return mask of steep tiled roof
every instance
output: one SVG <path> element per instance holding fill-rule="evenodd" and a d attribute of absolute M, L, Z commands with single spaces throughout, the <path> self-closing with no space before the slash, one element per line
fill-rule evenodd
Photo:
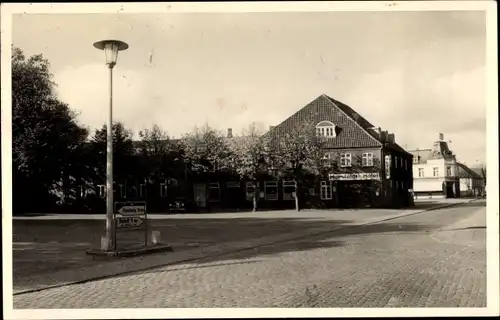
<path fill-rule="evenodd" d="M 380 140 L 367 130 L 370 125 L 366 120 L 363 121 L 361 116 L 356 120 L 352 118 L 353 113 L 344 107 L 339 107 L 336 102 L 329 98 L 325 95 L 321 95 L 278 125 L 271 129 L 269 133 L 275 136 L 284 136 L 302 123 L 312 122 L 313 123 L 318 123 L 325 120 L 330 121 L 338 127 L 337 137 L 328 140 L 326 147 L 332 149 L 370 147 L 380 147 L 383 145 Z"/>
<path fill-rule="evenodd" d="M 352 108 L 345 104 L 328 96 L 329 95 L 324 95 L 327 99 L 331 101 L 335 106 L 341 110 L 348 116 L 352 119 L 359 125 L 363 128 L 368 130 L 369 129 L 374 127 L 374 125 L 353 110 Z"/>
<path fill-rule="evenodd" d="M 424 164 L 428 162 L 426 161 L 430 158 L 432 149 L 419 149 L 417 150 L 409 150 L 408 152 L 412 154 L 414 157 L 414 159 L 417 158 L 419 164 Z"/>
<path fill-rule="evenodd" d="M 465 178 L 482 179 L 482 177 L 483 176 L 479 175 L 464 164 L 460 163 L 457 163 L 458 167 L 458 174 L 460 178 Z"/>

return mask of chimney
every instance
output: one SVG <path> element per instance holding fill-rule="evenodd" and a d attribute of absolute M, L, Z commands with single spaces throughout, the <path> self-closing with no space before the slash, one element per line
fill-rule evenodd
<path fill-rule="evenodd" d="M 232 138 L 233 136 L 232 128 L 228 128 L 227 131 L 227 138 Z"/>
<path fill-rule="evenodd" d="M 394 133 L 390 133 L 392 134 L 388 134 L 387 138 L 387 142 L 390 143 L 395 143 L 395 137 Z"/>
<path fill-rule="evenodd" d="M 439 133 L 439 140 L 442 140 L 440 141 L 444 140 L 444 134 L 443 133 Z"/>

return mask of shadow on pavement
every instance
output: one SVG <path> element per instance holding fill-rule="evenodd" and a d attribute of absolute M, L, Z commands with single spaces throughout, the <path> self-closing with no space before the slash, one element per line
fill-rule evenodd
<path fill-rule="evenodd" d="M 305 237 L 283 242 L 276 243 L 230 253 L 207 257 L 202 259 L 190 262 L 181 262 L 165 266 L 161 266 L 139 271 L 133 273 L 157 273 L 167 271 L 183 270 L 185 268 L 193 268 L 193 266 L 206 266 L 215 268 L 221 265 L 226 265 L 228 261 L 235 262 L 245 261 L 252 262 L 258 262 L 254 260 L 266 256 L 321 249 L 341 248 L 349 244 L 349 236 L 361 235 L 379 233 L 398 233 L 421 232 L 435 226 L 416 224 L 410 224 L 380 223 L 382 224 L 350 227 L 333 232 L 327 232 L 309 237 Z M 131 274 L 120 274 L 112 277 L 125 277 Z M 187 266 L 182 267 L 183 264 Z"/>
<path fill-rule="evenodd" d="M 432 225 L 413 223 L 400 224 L 387 222 L 370 225 L 351 227 L 352 220 L 340 220 L 297 218 L 277 218 L 272 219 L 261 217 L 259 218 L 231 218 L 151 220 L 152 229 L 161 231 L 163 241 L 172 245 L 175 253 L 198 247 L 235 242 L 248 242 L 250 247 L 254 240 L 275 235 L 319 233 L 344 227 L 345 229 L 322 234 L 309 238 L 265 246 L 255 249 L 241 251 L 239 255 L 245 258 L 252 258 L 283 253 L 328 248 L 343 247 L 349 240 L 348 236 L 365 234 L 384 233 L 420 232 L 436 227 Z M 85 251 L 90 248 L 99 246 L 104 229 L 104 221 L 96 220 L 13 220 L 13 277 L 15 288 L 17 281 L 28 276 L 50 274 L 59 270 L 78 268 L 104 264 L 118 260 L 116 258 L 98 258 L 86 255 Z M 143 240 L 143 233 L 136 231 L 121 234 L 119 241 L 126 242 L 135 242 Z M 230 255 L 218 255 L 196 262 L 202 264 L 231 260 Z M 485 207 L 485 201 L 467 203 L 466 207 Z M 152 255 L 143 259 L 154 259 Z"/>

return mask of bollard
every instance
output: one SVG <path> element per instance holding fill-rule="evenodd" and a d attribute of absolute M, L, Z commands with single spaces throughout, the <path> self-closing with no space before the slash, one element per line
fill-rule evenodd
<path fill-rule="evenodd" d="M 101 250 L 103 251 L 107 251 L 108 249 L 108 239 L 104 236 L 102 236 L 101 239 Z"/>
<path fill-rule="evenodd" d="M 154 244 L 160 244 L 161 242 L 161 235 L 160 231 L 152 231 L 151 234 L 151 243 Z"/>

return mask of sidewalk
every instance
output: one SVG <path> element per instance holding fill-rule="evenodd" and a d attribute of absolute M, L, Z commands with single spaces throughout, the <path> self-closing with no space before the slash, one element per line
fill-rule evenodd
<path fill-rule="evenodd" d="M 298 213 L 294 211 L 281 211 L 276 214 L 257 212 L 253 218 L 270 218 L 274 220 L 289 218 L 293 214 L 294 219 L 319 220 L 312 228 L 301 230 L 300 228 L 295 230 L 273 235 L 246 239 L 242 241 L 231 241 L 212 244 L 191 249 L 177 250 L 175 243 L 168 243 L 173 245 L 175 252 L 117 260 L 84 267 L 68 269 L 42 275 L 38 274 L 16 279 L 14 286 L 14 294 L 31 291 L 100 279 L 120 274 L 136 272 L 157 267 L 188 262 L 212 256 L 220 255 L 284 241 L 303 238 L 346 228 L 381 222 L 426 211 L 439 209 L 462 203 L 473 201 L 475 199 L 468 199 L 464 201 L 442 202 L 424 209 L 399 210 L 383 210 L 377 215 L 364 214 L 370 210 L 358 212 L 359 219 L 340 223 L 333 227 L 331 223 L 322 223 L 321 221 L 346 218 L 353 215 L 354 210 L 345 210 L 335 211 L 335 215 L 330 211 L 302 211 Z M 211 215 L 211 218 L 206 215 L 202 215 L 205 219 L 214 219 L 218 216 Z M 248 218 L 248 213 L 243 214 Z M 226 219 L 231 219 L 225 214 Z M 184 218 L 183 214 L 180 218 Z"/>

